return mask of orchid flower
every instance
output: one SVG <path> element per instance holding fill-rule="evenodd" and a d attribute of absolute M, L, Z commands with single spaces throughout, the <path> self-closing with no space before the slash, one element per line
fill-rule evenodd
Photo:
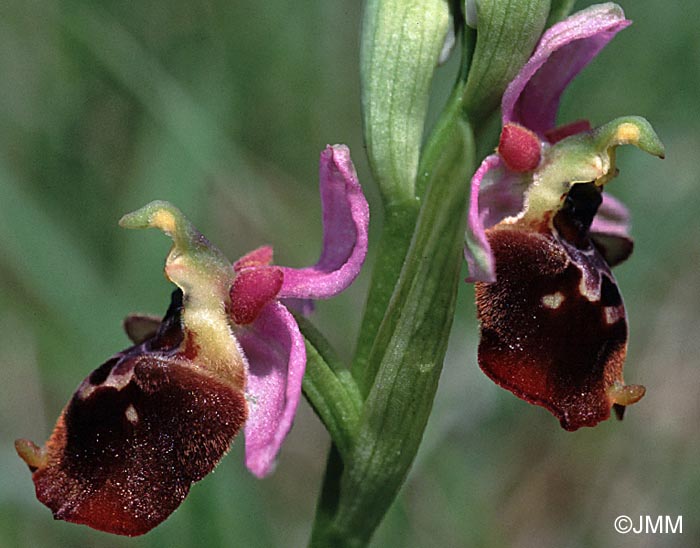
<path fill-rule="evenodd" d="M 56 518 L 131 537 L 145 533 L 167 518 L 186 497 L 191 484 L 208 474 L 228 450 L 235 435 L 245 425 L 246 465 L 258 478 L 270 473 L 283 441 L 291 427 L 298 404 L 306 362 L 305 342 L 296 321 L 285 305 L 285 300 L 328 298 L 346 289 L 358 275 L 366 254 L 369 211 L 346 146 L 335 145 L 321 153 L 320 180 L 324 229 L 323 251 L 316 266 L 300 269 L 272 266 L 272 248 L 263 246 L 231 264 L 175 207 L 166 202 L 154 202 L 122 218 L 120 225 L 129 228 L 159 228 L 174 240 L 166 262 L 165 274 L 177 287 L 163 319 L 131 314 L 124 325 L 134 344 L 105 362 L 81 383 L 60 416 L 46 445 L 42 449 L 27 440 L 17 440 L 16 448 L 32 472 L 38 499 L 52 510 Z"/>
<path fill-rule="evenodd" d="M 476 282 L 477 313 L 482 327 L 478 354 L 480 367 L 491 379 L 524 400 L 545 407 L 556 416 L 567 431 L 590 426 L 608 418 L 613 405 L 620 419 L 625 406 L 640 400 L 646 390 L 641 386 L 623 384 L 622 372 L 627 346 L 626 312 L 611 267 L 625 260 L 632 252 L 627 210 L 620 202 L 603 192 L 603 186 L 616 175 L 615 147 L 628 143 L 663 158 L 663 146 L 645 119 L 634 117 L 621 118 L 593 131 L 585 120 L 557 128 L 554 124 L 560 96 L 568 84 L 618 32 L 630 24 L 619 6 L 609 3 L 583 10 L 546 30 L 532 56 L 505 91 L 501 102 L 503 127 L 497 153 L 487 157 L 472 178 L 465 252 L 470 280 Z"/>

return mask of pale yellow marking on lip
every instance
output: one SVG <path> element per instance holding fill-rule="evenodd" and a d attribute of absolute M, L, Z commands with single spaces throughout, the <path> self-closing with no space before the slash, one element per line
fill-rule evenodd
<path fill-rule="evenodd" d="M 617 128 L 616 135 L 616 140 L 621 142 L 632 143 L 638 143 L 640 136 L 640 132 L 639 128 L 635 125 L 630 123 L 623 123 Z"/>
<path fill-rule="evenodd" d="M 542 304 L 547 308 L 552 309 L 557 309 L 565 301 L 565 297 L 562 293 L 558 291 L 552 294 L 544 295 L 541 299 Z"/>
<path fill-rule="evenodd" d="M 135 425 L 137 424 L 139 419 L 138 414 L 136 410 L 132 404 L 131 404 L 126 408 L 125 412 L 125 416 L 128 421 L 132 424 Z"/>
<path fill-rule="evenodd" d="M 170 234 L 174 234 L 176 229 L 176 224 L 174 216 L 169 212 L 161 209 L 156 212 L 153 216 L 151 222 L 153 226 L 157 227 Z"/>
<path fill-rule="evenodd" d="M 639 401 L 644 395 L 646 390 L 644 386 L 638 385 L 624 385 L 624 383 L 620 381 L 616 381 L 613 385 L 608 388 L 607 392 L 613 403 L 625 406 L 633 404 Z"/>
<path fill-rule="evenodd" d="M 89 378 L 84 380 L 78 388 L 76 394 L 79 399 L 84 400 L 91 396 L 95 390 L 99 388 L 108 387 L 114 388 L 119 391 L 129 384 L 133 376 L 133 369 L 129 369 L 126 373 L 120 374 L 116 374 L 112 371 L 104 381 L 98 385 L 94 385 L 90 383 Z"/>
<path fill-rule="evenodd" d="M 593 302 L 600 300 L 600 291 L 590 290 L 587 285 L 585 276 L 582 276 L 579 285 L 579 291 L 581 295 L 585 297 L 588 301 Z"/>
<path fill-rule="evenodd" d="M 624 312 L 622 307 L 616 306 L 605 306 L 604 311 L 606 324 L 611 325 L 624 318 Z"/>

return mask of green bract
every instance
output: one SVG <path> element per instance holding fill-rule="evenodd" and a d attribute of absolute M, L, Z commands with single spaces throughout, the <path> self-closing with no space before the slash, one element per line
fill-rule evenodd
<path fill-rule="evenodd" d="M 415 183 L 431 81 L 451 23 L 448 2 L 444 0 L 370 0 L 365 8 L 361 49 L 361 75 L 364 133 L 370 164 L 386 206 L 399 202 L 413 201 L 415 197 Z"/>
<path fill-rule="evenodd" d="M 477 41 L 468 80 L 464 93 L 464 107 L 472 121 L 480 121 L 488 116 L 497 108 L 504 90 L 528 59 L 544 28 L 550 6 L 549 0 L 524 0 L 517 2 L 509 0 L 477 1 Z"/>
<path fill-rule="evenodd" d="M 384 222 L 378 253 L 378 262 L 373 275 L 353 366 L 353 373 L 363 378 L 375 336 L 388 305 L 392 287 L 396 284 L 413 232 L 424 187 L 419 184 L 418 167 L 431 82 L 452 23 L 448 2 L 444 0 L 421 0 L 414 2 L 403 0 L 368 0 L 364 14 L 361 51 L 361 76 L 364 134 L 370 166 L 383 198 Z M 365 395 L 370 385 L 360 380 L 360 389 Z"/>

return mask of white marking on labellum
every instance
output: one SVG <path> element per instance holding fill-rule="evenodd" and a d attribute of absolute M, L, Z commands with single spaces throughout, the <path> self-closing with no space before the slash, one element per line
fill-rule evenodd
<path fill-rule="evenodd" d="M 139 419 L 138 414 L 135 408 L 131 403 L 126 409 L 125 414 L 126 419 L 133 425 L 137 424 Z"/>
<path fill-rule="evenodd" d="M 593 302 L 600 300 L 600 288 L 593 289 L 588 285 L 587 281 L 587 277 L 585 273 L 581 278 L 579 285 L 579 291 L 581 295 L 585 297 L 588 301 Z"/>
<path fill-rule="evenodd" d="M 541 299 L 542 305 L 547 308 L 552 309 L 557 309 L 562 304 L 566 297 L 560 292 L 558 291 L 552 294 L 544 295 Z"/>
<path fill-rule="evenodd" d="M 609 326 L 624 318 L 624 308 L 621 306 L 604 306 L 605 321 Z"/>
<path fill-rule="evenodd" d="M 134 372 L 133 368 L 129 368 L 125 373 L 119 374 L 111 372 L 107 378 L 100 385 L 94 385 L 89 382 L 89 377 L 80 385 L 76 392 L 78 397 L 83 400 L 87 399 L 96 389 L 106 387 L 111 387 L 119 391 L 123 388 L 128 385 L 132 378 Z M 116 368 L 118 364 L 114 366 Z"/>

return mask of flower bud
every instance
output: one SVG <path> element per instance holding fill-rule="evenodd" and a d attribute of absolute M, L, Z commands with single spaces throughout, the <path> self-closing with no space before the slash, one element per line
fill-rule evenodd
<path fill-rule="evenodd" d="M 415 182 L 432 77 L 443 51 L 451 21 L 448 2 L 441 0 L 370 0 L 365 7 L 361 49 L 361 68 L 364 133 L 370 165 L 378 183 L 386 205 L 398 202 L 413 201 L 415 196 Z"/>

